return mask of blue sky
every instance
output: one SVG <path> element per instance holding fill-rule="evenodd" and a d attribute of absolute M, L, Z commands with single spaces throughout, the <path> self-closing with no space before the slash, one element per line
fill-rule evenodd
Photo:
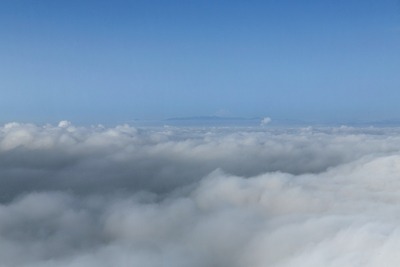
<path fill-rule="evenodd" d="M 217 115 L 240 117 L 270 117 L 277 120 L 283 119 L 328 122 L 379 120 L 400 118 L 400 1 L 380 0 L 251 1 L 117 1 L 35 1 L 5 0 L 0 3 L 0 122 L 25 121 L 38 123 L 55 122 L 65 119 L 84 124 L 97 123 L 120 123 L 136 119 L 160 119 L 174 117 Z"/>

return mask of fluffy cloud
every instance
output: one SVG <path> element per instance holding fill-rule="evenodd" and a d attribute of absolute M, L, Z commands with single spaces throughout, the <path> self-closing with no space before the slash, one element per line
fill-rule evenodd
<path fill-rule="evenodd" d="M 89 127 L 77 127 L 68 122 L 60 122 L 59 126 L 10 123 L 0 128 L 0 266 L 221 266 L 394 266 L 400 263 L 397 251 L 400 247 L 400 193 L 400 137 L 398 129 L 354 128 L 345 127 L 335 128 L 264 129 L 260 128 L 158 128 L 138 129 L 125 125 L 109 128 L 101 126 Z"/>
<path fill-rule="evenodd" d="M 265 126 L 271 122 L 273 120 L 271 118 L 267 117 L 266 117 L 262 119 L 260 123 L 260 126 Z"/>

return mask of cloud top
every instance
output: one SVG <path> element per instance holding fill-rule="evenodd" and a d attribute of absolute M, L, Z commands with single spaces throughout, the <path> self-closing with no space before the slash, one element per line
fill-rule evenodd
<path fill-rule="evenodd" d="M 58 126 L 11 123 L 0 127 L 0 266 L 238 266 L 394 266 L 400 262 L 397 251 L 400 243 L 399 229 L 400 147 L 399 129 L 359 128 L 344 127 L 328 128 L 267 129 L 263 128 L 176 128 L 172 127 L 139 129 L 126 125 L 109 128 L 102 126 L 78 127 L 68 122 L 60 122 Z"/>
<path fill-rule="evenodd" d="M 269 124 L 272 120 L 272 119 L 268 117 L 265 117 L 261 120 L 260 125 L 261 126 L 265 126 Z"/>

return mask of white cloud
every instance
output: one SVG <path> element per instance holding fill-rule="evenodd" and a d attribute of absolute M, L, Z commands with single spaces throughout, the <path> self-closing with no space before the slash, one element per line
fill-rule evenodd
<path fill-rule="evenodd" d="M 58 127 L 65 128 L 69 127 L 71 124 L 71 122 L 64 120 L 62 121 L 60 121 L 58 125 Z"/>
<path fill-rule="evenodd" d="M 260 126 L 265 126 L 271 122 L 273 120 L 271 118 L 267 117 L 266 117 L 262 119 L 260 123 Z"/>
<path fill-rule="evenodd" d="M 260 129 L 196 128 L 160 128 L 138 129 L 125 125 L 113 128 L 99 127 L 77 127 L 69 123 L 59 127 L 12 123 L 0 128 L 0 266 L 196 266 L 276 266 L 280 267 L 303 266 L 397 266 L 400 262 L 398 251 L 400 247 L 400 152 L 399 129 L 351 128 Z"/>

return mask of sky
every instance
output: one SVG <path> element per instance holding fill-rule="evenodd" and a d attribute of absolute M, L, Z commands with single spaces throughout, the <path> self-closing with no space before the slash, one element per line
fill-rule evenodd
<path fill-rule="evenodd" d="M 273 120 L 296 120 L 326 122 L 339 122 L 399 119 L 400 79 L 400 2 L 396 0 L 376 0 L 234 1 L 100 1 L 49 1 L 5 0 L 0 3 L 0 123 L 14 121 L 40 123 L 52 123 L 66 119 L 78 124 L 110 123 L 118 124 L 138 119 L 147 120 L 196 116 L 269 117 Z"/>

